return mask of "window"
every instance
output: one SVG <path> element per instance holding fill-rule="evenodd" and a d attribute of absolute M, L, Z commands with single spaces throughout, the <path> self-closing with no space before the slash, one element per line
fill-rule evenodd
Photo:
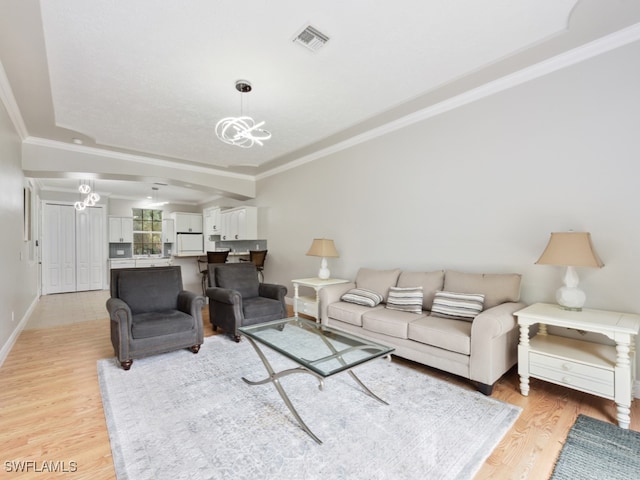
<path fill-rule="evenodd" d="M 134 240 L 133 251 L 134 255 L 158 255 L 163 253 L 162 234 L 162 210 L 142 209 L 136 209 L 132 209 L 133 217 L 133 228 Z"/>

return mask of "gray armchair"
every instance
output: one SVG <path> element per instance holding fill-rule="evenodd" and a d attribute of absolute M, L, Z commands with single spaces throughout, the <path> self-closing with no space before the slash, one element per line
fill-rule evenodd
<path fill-rule="evenodd" d="M 202 308 L 206 300 L 204 296 L 183 290 L 183 286 L 180 266 L 162 267 L 111 269 L 110 297 L 105 305 L 110 315 L 111 339 L 117 358 L 124 370 L 129 370 L 134 359 L 188 347 L 194 353 L 198 352 L 203 340 Z"/>
<path fill-rule="evenodd" d="M 285 298 L 287 291 L 286 286 L 259 282 L 256 265 L 252 263 L 229 263 L 225 264 L 208 264 L 209 273 L 208 277 L 209 287 L 206 292 L 209 302 L 209 316 L 214 332 L 219 326 L 228 334 L 232 336 L 236 342 L 240 342 L 240 334 L 237 327 L 256 324 L 287 317 Z"/>

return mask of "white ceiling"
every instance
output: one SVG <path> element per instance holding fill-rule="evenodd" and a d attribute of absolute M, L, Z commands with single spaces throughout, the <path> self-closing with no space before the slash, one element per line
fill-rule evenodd
<path fill-rule="evenodd" d="M 232 0 L 141 0 L 118 2 L 103 0 L 3 0 L 0 21 L 0 58 L 20 117 L 24 123 L 23 137 L 62 143 L 73 149 L 73 138 L 80 139 L 85 147 L 170 161 L 192 167 L 217 169 L 238 174 L 258 175 L 370 128 L 399 118 L 464 90 L 593 40 L 640 19 L 635 2 L 603 2 L 595 0 L 460 0 L 456 1 L 412 0 L 378 1 Z M 245 149 L 224 144 L 213 135 L 216 121 L 242 112 L 264 122 L 273 136 L 264 146 Z M 103 180 L 96 174 L 97 188 L 116 197 L 132 198 L 152 189 L 149 179 Z M 309 23 L 331 39 L 315 53 L 292 40 Z M 160 189 L 172 200 L 199 203 L 214 193 L 171 184 Z M 48 180 L 44 173 L 38 181 L 46 188 L 63 190 L 77 186 L 77 179 Z M 233 86 L 238 79 L 250 80 L 254 91 L 241 95 Z"/>

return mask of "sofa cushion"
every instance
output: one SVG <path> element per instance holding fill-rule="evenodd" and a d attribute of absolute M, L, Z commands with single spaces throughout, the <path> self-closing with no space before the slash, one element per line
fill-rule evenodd
<path fill-rule="evenodd" d="M 407 312 L 420 314 L 422 313 L 423 295 L 423 290 L 421 286 L 417 287 L 390 287 L 387 301 L 386 308 L 394 310 L 398 310 Z"/>
<path fill-rule="evenodd" d="M 519 301 L 520 295 L 520 287 L 521 275 L 513 273 L 507 274 L 480 274 L 464 273 L 453 271 L 446 271 L 443 290 L 447 291 L 465 293 L 480 293 L 485 295 L 484 308 L 487 309 L 506 302 L 515 302 Z"/>
<path fill-rule="evenodd" d="M 483 310 L 484 294 L 473 294 L 441 291 L 436 293 L 431 312 L 433 316 L 471 321 Z"/>
<path fill-rule="evenodd" d="M 374 291 L 380 293 L 383 297 L 383 298 L 386 303 L 389 288 L 392 286 L 396 286 L 399 274 L 400 274 L 400 269 L 387 270 L 377 270 L 365 268 L 361 268 L 358 273 L 356 279 L 356 284 L 357 288 L 362 288 Z"/>
<path fill-rule="evenodd" d="M 140 313 L 177 309 L 178 294 L 182 289 L 182 284 L 180 271 L 176 269 L 169 269 L 160 268 L 156 269 L 141 269 L 121 270 L 118 277 L 118 297 L 124 301 L 130 308 L 133 315 Z"/>
<path fill-rule="evenodd" d="M 217 286 L 222 288 L 231 289 L 239 292 L 243 299 L 248 298 L 253 298 L 259 296 L 259 281 L 256 268 L 252 263 L 245 265 L 233 265 L 229 268 L 225 267 L 220 267 L 215 269 L 215 281 Z"/>
<path fill-rule="evenodd" d="M 346 302 L 353 303 L 370 307 L 374 307 L 382 302 L 383 298 L 380 294 L 374 291 L 362 288 L 356 288 L 350 290 L 341 296 L 341 300 Z"/>
<path fill-rule="evenodd" d="M 190 315 L 177 310 L 163 310 L 161 311 L 142 313 L 132 316 L 131 334 L 134 339 L 138 339 L 154 337 L 160 337 L 172 334 L 195 329 L 195 319 Z"/>
<path fill-rule="evenodd" d="M 423 309 L 429 311 L 430 311 L 436 291 L 443 290 L 444 284 L 444 270 L 429 272 L 407 272 L 403 271 L 399 276 L 397 283 L 397 287 L 405 287 L 422 286 L 423 292 Z"/>
<path fill-rule="evenodd" d="M 418 318 L 426 317 L 425 314 L 415 315 L 417 314 L 382 308 L 368 311 L 362 315 L 362 327 L 366 330 L 394 337 L 406 339 L 408 335 L 408 325 Z"/>
<path fill-rule="evenodd" d="M 412 321 L 408 326 L 408 338 L 411 340 L 465 355 L 470 355 L 471 333 L 472 323 L 467 321 L 447 319 L 431 316 Z"/>
<path fill-rule="evenodd" d="M 362 325 L 362 316 L 364 313 L 379 309 L 385 310 L 383 306 L 379 305 L 375 307 L 369 307 L 352 303 L 344 302 L 337 302 L 327 306 L 327 314 L 330 318 L 361 327 Z"/>

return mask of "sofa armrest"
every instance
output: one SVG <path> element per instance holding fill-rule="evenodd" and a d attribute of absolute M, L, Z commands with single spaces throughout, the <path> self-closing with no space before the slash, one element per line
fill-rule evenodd
<path fill-rule="evenodd" d="M 259 296 L 269 298 L 284 302 L 284 299 L 287 293 L 287 289 L 284 285 L 264 283 L 259 283 Z"/>
<path fill-rule="evenodd" d="M 340 301 L 341 296 L 357 286 L 353 281 L 348 283 L 330 285 L 322 288 L 319 293 L 320 305 L 320 319 L 322 324 L 327 324 L 327 307 L 331 304 Z"/>
<path fill-rule="evenodd" d="M 520 309 L 524 308 L 525 304 L 513 302 L 507 302 L 485 310 L 477 315 L 473 321 L 472 328 L 472 343 L 476 337 L 480 341 L 486 341 L 499 336 L 511 330 L 517 325 L 517 321 L 513 313 Z"/>
<path fill-rule="evenodd" d="M 132 317 L 131 308 L 121 299 L 112 297 L 107 300 L 106 305 L 111 320 L 119 323 L 124 322 L 129 322 Z"/>
<path fill-rule="evenodd" d="M 190 291 L 183 290 L 179 293 L 178 298 L 178 310 L 191 315 L 199 319 L 201 318 L 201 312 L 206 300 L 204 296 L 195 293 Z"/>
<path fill-rule="evenodd" d="M 471 333 L 470 379 L 490 386 L 517 361 L 518 326 L 514 313 L 527 305 L 519 302 L 506 302 L 481 312 L 473 321 Z"/>
<path fill-rule="evenodd" d="M 209 287 L 206 291 L 206 295 L 210 300 L 210 304 L 214 301 L 223 303 L 231 305 L 235 304 L 240 303 L 242 298 L 239 292 L 235 290 L 230 289 L 226 289 L 218 287 Z"/>

